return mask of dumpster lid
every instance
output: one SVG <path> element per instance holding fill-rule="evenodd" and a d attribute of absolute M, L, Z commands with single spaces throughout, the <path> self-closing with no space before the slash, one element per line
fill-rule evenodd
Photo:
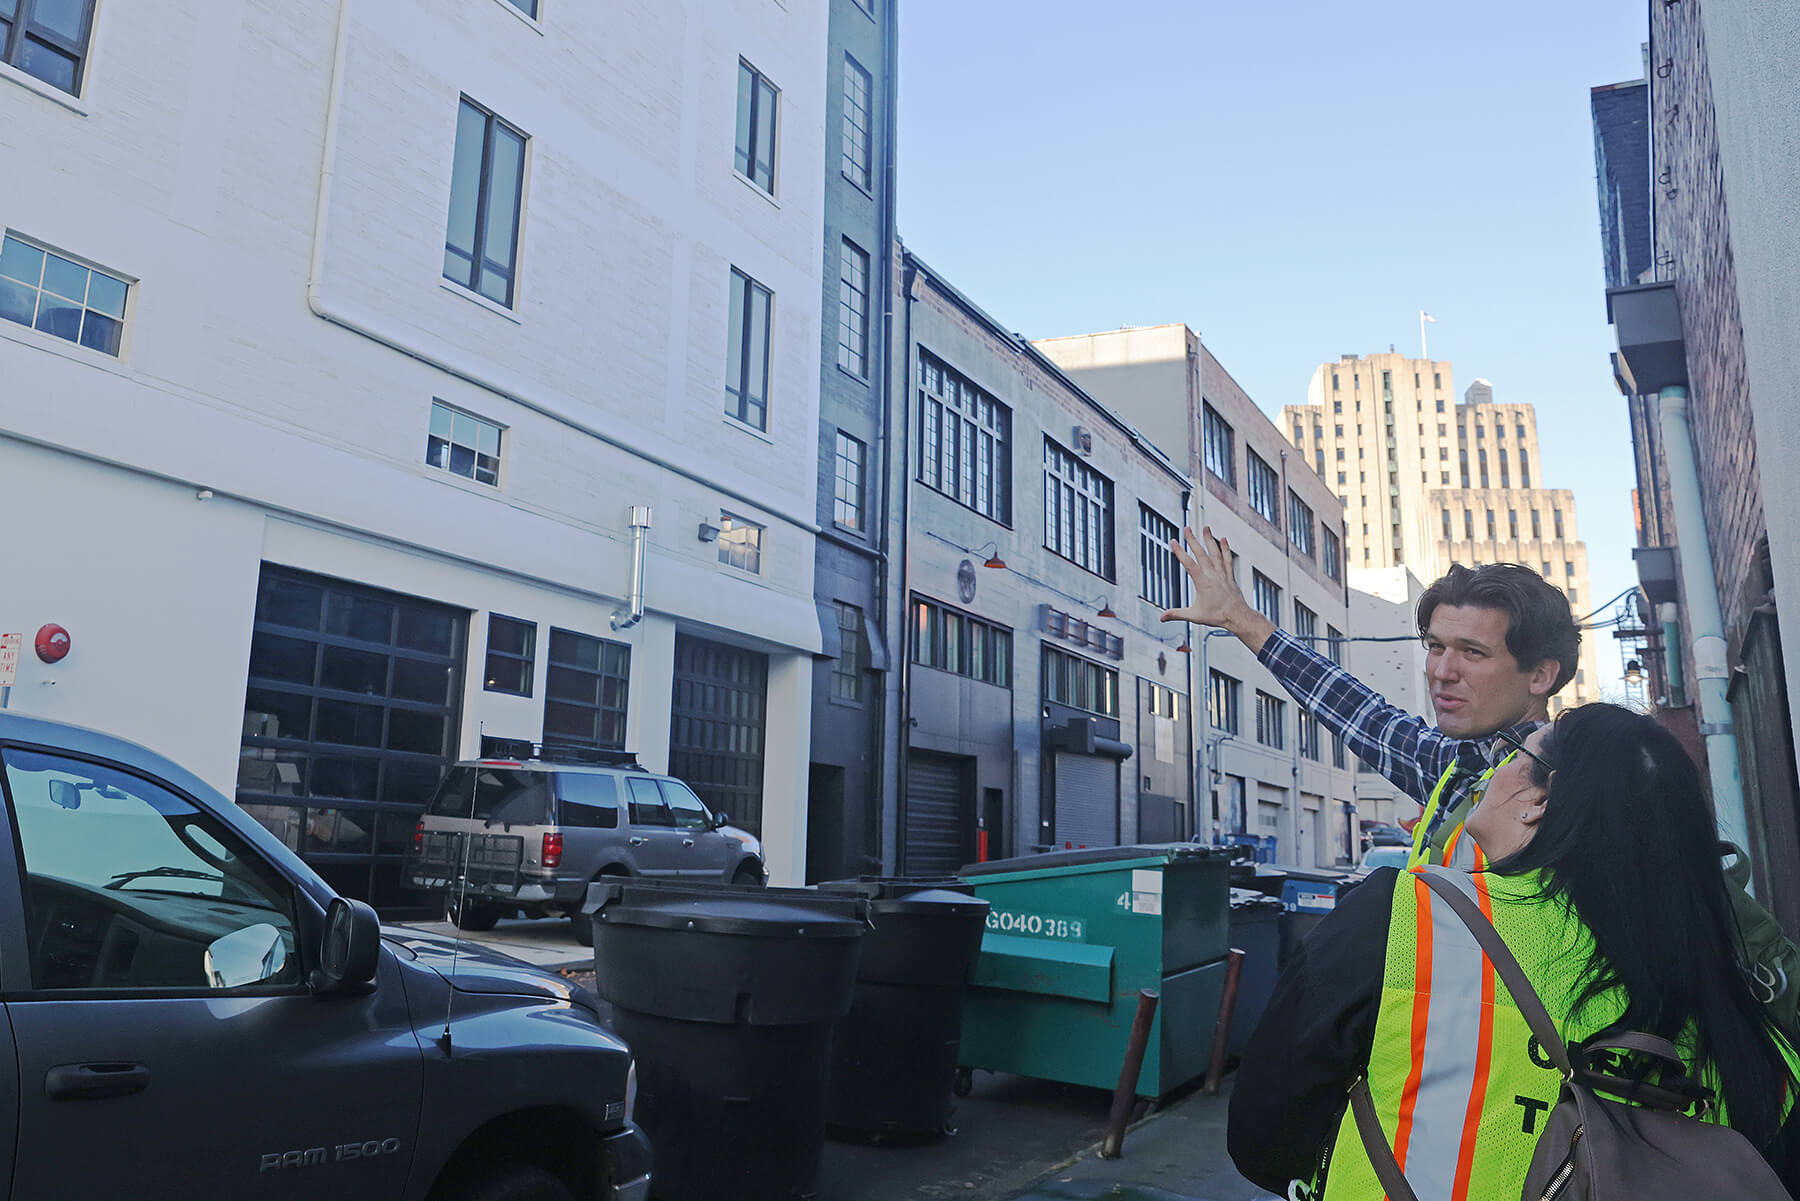
<path fill-rule="evenodd" d="M 1140 861 L 1168 864 L 1213 861 L 1230 862 L 1230 849 L 1182 842 L 1087 848 L 1027 855 L 967 865 L 960 869 L 959 875 L 967 877 L 1068 867 Z"/>
<path fill-rule="evenodd" d="M 1230 908 L 1235 909 L 1262 907 L 1277 909 L 1282 908 L 1282 903 L 1279 899 L 1257 890 L 1235 887 L 1230 888 Z"/>
<path fill-rule="evenodd" d="M 859 897 L 829 895 L 802 889 L 680 885 L 657 882 L 626 880 L 597 883 L 590 888 L 590 905 L 597 901 L 597 920 L 617 924 L 769 938 L 859 938 L 868 924 L 869 902 Z"/>
<path fill-rule="evenodd" d="M 985 915 L 990 907 L 990 902 L 975 897 L 966 892 L 943 889 L 929 889 L 906 894 L 897 898 L 877 899 L 870 902 L 871 916 L 878 921 L 882 916 L 900 914 L 954 917 Z"/>
<path fill-rule="evenodd" d="M 960 894 L 963 900 L 972 900 L 972 891 L 966 883 L 954 876 L 887 877 L 864 875 L 858 877 L 822 882 L 816 887 L 820 893 L 861 897 L 877 902 L 886 902 L 924 892 L 943 891 Z"/>

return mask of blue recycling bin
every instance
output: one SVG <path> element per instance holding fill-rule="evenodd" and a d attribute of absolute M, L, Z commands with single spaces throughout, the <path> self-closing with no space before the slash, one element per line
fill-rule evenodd
<path fill-rule="evenodd" d="M 1279 966 L 1285 969 L 1295 949 L 1319 922 L 1333 910 L 1341 896 L 1358 882 L 1350 879 L 1347 872 L 1324 868 L 1307 869 L 1284 866 L 1285 877 L 1281 886 L 1282 914 L 1280 924 Z"/>

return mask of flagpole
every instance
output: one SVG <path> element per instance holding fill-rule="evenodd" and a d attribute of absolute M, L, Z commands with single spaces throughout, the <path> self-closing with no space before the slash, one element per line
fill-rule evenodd
<path fill-rule="evenodd" d="M 1419 312 L 1419 324 L 1421 339 L 1421 358 L 1428 361 L 1429 357 L 1428 353 L 1425 327 L 1426 323 L 1426 315 L 1422 308 Z"/>

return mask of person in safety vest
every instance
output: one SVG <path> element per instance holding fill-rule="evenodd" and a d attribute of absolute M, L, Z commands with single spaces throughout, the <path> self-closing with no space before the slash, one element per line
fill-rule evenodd
<path fill-rule="evenodd" d="M 1764 1154 L 1790 1191 L 1800 1190 L 1800 1121 L 1788 1121 L 1796 1061 L 1735 964 L 1731 905 L 1698 772 L 1677 739 L 1649 718 L 1610 704 L 1568 710 L 1500 764 L 1467 825 L 1491 866 L 1454 879 L 1490 916 L 1571 1045 L 1613 1027 L 1657 1033 L 1678 1043 L 1698 1081 L 1717 1095 L 1712 1120 L 1726 1120 Z M 1384 1195 L 1346 1105 L 1347 1089 L 1365 1074 L 1385 1135 L 1415 1193 L 1435 1201 L 1515 1200 L 1561 1080 L 1467 929 L 1414 871 L 1382 870 L 1344 897 L 1299 949 L 1278 984 L 1242 1059 L 1230 1106 L 1227 1147 L 1242 1175 L 1279 1195 L 1334 1201 L 1376 1201 Z"/>
<path fill-rule="evenodd" d="M 1229 541 L 1183 529 L 1183 544 L 1171 544 L 1193 583 L 1191 604 L 1163 613 L 1162 621 L 1184 620 L 1227 629 L 1248 646 L 1302 707 L 1344 740 L 1349 749 L 1425 807 L 1415 828 L 1411 861 L 1475 866 L 1476 847 L 1461 831 L 1498 755 L 1497 734 L 1522 738 L 1548 717 L 1548 700 L 1575 676 L 1581 637 L 1565 595 L 1532 569 L 1515 564 L 1492 564 L 1473 569 L 1457 565 L 1423 592 L 1416 610 L 1417 630 L 1427 649 L 1427 675 L 1438 726 L 1392 705 L 1340 667 L 1338 647 L 1327 656 L 1283 631 L 1248 603 L 1231 575 Z"/>

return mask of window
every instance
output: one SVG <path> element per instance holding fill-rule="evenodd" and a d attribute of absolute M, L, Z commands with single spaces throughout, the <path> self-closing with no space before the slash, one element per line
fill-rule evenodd
<path fill-rule="evenodd" d="M 1339 378 L 1338 374 L 1334 372 L 1332 375 L 1332 389 L 1335 391 L 1339 390 Z"/>
<path fill-rule="evenodd" d="M 1333 732 L 1331 742 L 1331 759 L 1333 768 L 1346 769 L 1348 765 L 1346 746 L 1341 735 Z"/>
<path fill-rule="evenodd" d="M 1303 440 L 1304 436 L 1303 426 L 1300 422 L 1296 422 L 1294 426 L 1293 440 L 1297 443 Z"/>
<path fill-rule="evenodd" d="M 1531 480 L 1528 453 L 1525 449 L 1519 451 L 1521 488 L 1531 488 Z"/>
<path fill-rule="evenodd" d="M 1042 653 L 1043 699 L 1108 717 L 1117 717 L 1119 713 L 1118 676 L 1117 670 L 1044 644 Z"/>
<path fill-rule="evenodd" d="M 1496 526 L 1495 513 L 1491 508 L 1486 511 L 1486 532 L 1487 540 L 1492 541 L 1496 539 Z"/>
<path fill-rule="evenodd" d="M 633 827 L 672 827 L 674 823 L 673 815 L 668 808 L 655 780 L 628 776 L 625 781 L 629 796 L 629 820 Z"/>
<path fill-rule="evenodd" d="M 1164 611 L 1187 603 L 1186 575 L 1169 546 L 1178 536 L 1177 527 L 1140 501 L 1140 596 Z"/>
<path fill-rule="evenodd" d="M 1252 570 L 1252 594 L 1254 607 L 1278 627 L 1281 623 L 1281 588 L 1259 571 Z"/>
<path fill-rule="evenodd" d="M 1113 533 L 1113 482 L 1046 436 L 1044 447 L 1045 479 L 1045 546 L 1052 552 L 1108 580 L 1115 579 Z"/>
<path fill-rule="evenodd" d="M 509 0 L 513 5 L 526 15 L 535 20 L 538 16 L 538 0 Z"/>
<path fill-rule="evenodd" d="M 841 242 L 840 267 L 840 289 L 838 361 L 840 366 L 859 378 L 868 378 L 869 255 L 847 238 Z"/>
<path fill-rule="evenodd" d="M 1575 573 L 1575 567 L 1572 561 L 1565 561 L 1564 566 L 1564 573 L 1566 577 L 1572 577 Z"/>
<path fill-rule="evenodd" d="M 1347 482 L 1347 473 L 1341 471 L 1336 473 L 1337 475 L 1337 485 L 1344 486 Z M 1340 455 L 1343 453 L 1340 449 Z"/>
<path fill-rule="evenodd" d="M 1531 535 L 1533 540 L 1541 540 L 1542 535 L 1541 530 L 1541 520 L 1539 511 L 1535 509 L 1530 510 L 1531 530 Z"/>
<path fill-rule="evenodd" d="M 860 608 L 838 601 L 834 601 L 840 636 L 840 653 L 833 666 L 831 681 L 831 696 L 835 699 L 859 703 L 863 700 L 864 636 L 864 615 Z"/>
<path fill-rule="evenodd" d="M 1479 424 L 1477 424 L 1475 428 L 1475 432 L 1477 440 L 1481 440 L 1485 438 L 1485 427 Z"/>
<path fill-rule="evenodd" d="M 685 785 L 679 781 L 665 779 L 657 781 L 665 803 L 678 829 L 707 831 L 713 828 L 712 815 L 702 801 Z"/>
<path fill-rule="evenodd" d="M 1342 665 L 1344 652 L 1343 648 L 1344 636 L 1343 632 L 1328 624 L 1326 645 L 1322 652 L 1335 664 Z"/>
<path fill-rule="evenodd" d="M 872 89 L 871 75 L 855 59 L 847 54 L 844 61 L 844 117 L 841 173 L 843 177 L 865 190 L 871 189 L 871 157 L 870 116 Z"/>
<path fill-rule="evenodd" d="M 1342 563 L 1341 542 L 1337 533 L 1331 529 L 1322 525 L 1320 530 L 1321 538 L 1321 563 L 1327 578 L 1337 581 L 1341 579 Z"/>
<path fill-rule="evenodd" d="M 489 614 L 484 690 L 513 694 L 526 697 L 532 696 L 536 624 L 494 614 Z"/>
<path fill-rule="evenodd" d="M 1288 533 L 1291 544 L 1302 554 L 1310 558 L 1315 556 L 1313 516 L 1313 511 L 1290 489 L 1288 493 Z"/>
<path fill-rule="evenodd" d="M 1435 405 L 1436 412 L 1442 413 L 1446 411 L 1446 407 L 1444 399 L 1440 397 L 1436 400 Z"/>
<path fill-rule="evenodd" d="M 1180 720 L 1182 707 L 1182 694 L 1169 687 L 1145 680 L 1146 690 L 1144 713 L 1148 716 Z"/>
<path fill-rule="evenodd" d="M 1447 471 L 1440 471 L 1440 484 L 1447 487 L 1451 481 L 1450 473 Z"/>
<path fill-rule="evenodd" d="M 1516 541 L 1519 536 L 1519 527 L 1518 516 L 1516 510 L 1508 509 L 1509 527 L 1509 535 L 1510 539 Z"/>
<path fill-rule="evenodd" d="M 764 526 L 724 512 L 721 516 L 721 531 L 718 537 L 718 561 L 752 574 L 759 574 Z"/>
<path fill-rule="evenodd" d="M 1322 758 L 1321 748 L 1320 723 L 1316 716 L 1306 710 L 1298 710 L 1298 733 L 1299 753 L 1306 759 L 1317 762 Z"/>
<path fill-rule="evenodd" d="M 1209 472 L 1231 487 L 1236 488 L 1234 462 L 1234 435 L 1232 426 L 1221 417 L 1211 405 L 1203 402 L 1203 445 L 1204 465 Z"/>
<path fill-rule="evenodd" d="M 8 232 L 0 244 L 0 317 L 116 357 L 120 350 L 128 284 L 122 279 L 32 244 Z M 0 19 L 0 35 L 6 23 Z"/>
<path fill-rule="evenodd" d="M 1284 745 L 1285 702 L 1265 692 L 1258 690 L 1256 694 L 1256 738 L 1259 743 L 1280 750 Z"/>
<path fill-rule="evenodd" d="M 1010 525 L 1010 410 L 932 355 L 921 350 L 918 481 L 1002 525 Z"/>
<path fill-rule="evenodd" d="M 1498 460 L 1501 488 L 1510 488 L 1507 451 L 1501 448 L 1498 453 Z"/>
<path fill-rule="evenodd" d="M 1478 450 L 1478 459 L 1480 486 L 1484 488 L 1489 487 L 1489 479 L 1487 453 L 1485 450 Z"/>
<path fill-rule="evenodd" d="M 1563 520 L 1561 512 L 1559 508 L 1552 508 L 1554 538 L 1560 542 L 1564 537 Z"/>
<path fill-rule="evenodd" d="M 67 93 L 79 94 L 86 61 L 94 0 L 0 0 L 0 60 Z"/>
<path fill-rule="evenodd" d="M 1334 414 L 1342 414 L 1343 410 L 1341 400 L 1333 400 L 1333 410 Z M 1341 426 L 1340 428 L 1340 435 L 1341 433 Z"/>
<path fill-rule="evenodd" d="M 41 990 L 173 988 L 201 991 L 249 986 L 296 988 L 303 982 L 291 887 L 231 827 L 168 788 L 114 767 L 14 747 L 6 753 L 5 768 L 26 880 L 31 987 Z"/>
<path fill-rule="evenodd" d="M 834 516 L 835 523 L 850 529 L 859 530 L 864 529 L 863 512 L 863 486 L 866 458 L 866 448 L 863 442 L 840 430 L 836 440 Z"/>
<path fill-rule="evenodd" d="M 1475 536 L 1472 510 L 1466 508 L 1463 514 L 1464 518 L 1465 536 L 1465 541 L 1473 541 Z"/>
<path fill-rule="evenodd" d="M 624 749 L 631 648 L 625 644 L 552 627 L 548 651 L 544 727 L 544 742 L 562 741 L 603 748 Z"/>
<path fill-rule="evenodd" d="M 1516 425 L 1516 436 L 1518 440 L 1523 441 L 1527 437 L 1525 425 L 1521 422 Z"/>
<path fill-rule="evenodd" d="M 1276 471 L 1253 451 L 1247 450 L 1248 495 L 1252 509 L 1278 528 L 1280 524 L 1279 506 L 1279 481 Z"/>
<path fill-rule="evenodd" d="M 735 154 L 735 170 L 762 190 L 772 195 L 778 101 L 779 93 L 769 80 L 741 59 L 739 67 Z"/>
<path fill-rule="evenodd" d="M 770 366 L 772 292 L 733 267 L 730 273 L 730 286 L 725 413 L 759 430 L 766 429 Z"/>
<path fill-rule="evenodd" d="M 937 602 L 915 597 L 912 602 L 912 620 L 910 634 L 910 658 L 913 663 L 942 670 L 1006 688 L 1012 687 L 1012 631 Z"/>
<path fill-rule="evenodd" d="M 460 103 L 456 133 L 443 276 L 455 283 L 509 308 L 513 305 L 526 136 L 465 96 Z"/>
<path fill-rule="evenodd" d="M 497 486 L 501 436 L 499 426 L 434 400 L 431 410 L 426 459 L 427 465 L 491 486 Z"/>
<path fill-rule="evenodd" d="M 1241 686 L 1238 680 L 1215 669 L 1209 669 L 1208 717 L 1211 727 L 1237 735 L 1240 731 L 1239 705 Z"/>
<path fill-rule="evenodd" d="M 1442 523 L 1442 535 L 1445 541 L 1453 541 L 1451 512 L 1447 508 L 1441 511 Z"/>
<path fill-rule="evenodd" d="M 1317 614 L 1296 599 L 1294 603 L 1294 629 L 1295 637 L 1309 648 L 1316 651 L 1320 650 L 1317 641 Z"/>
<path fill-rule="evenodd" d="M 1448 461 L 1448 449 L 1445 445 L 1438 448 L 1438 459 L 1441 461 Z"/>
<path fill-rule="evenodd" d="M 1444 386 L 1442 384 L 1441 373 L 1434 372 L 1434 389 L 1440 389 Z"/>

